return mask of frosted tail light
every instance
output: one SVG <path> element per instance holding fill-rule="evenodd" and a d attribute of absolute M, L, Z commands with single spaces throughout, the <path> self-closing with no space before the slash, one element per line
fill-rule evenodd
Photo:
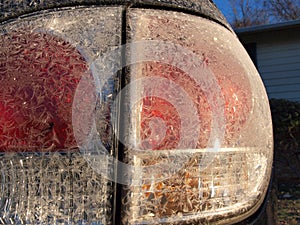
<path fill-rule="evenodd" d="M 240 221 L 254 213 L 264 200 L 271 172 L 272 156 L 272 133 L 271 120 L 267 97 L 259 75 L 247 54 L 231 30 L 209 20 L 185 13 L 127 6 L 105 7 L 87 7 L 63 8 L 59 10 L 48 10 L 9 21 L 1 24 L 0 61 L 0 224 L 91 224 L 96 225 L 119 224 L 193 224 L 207 223 L 228 224 Z M 143 7 L 142 1 L 137 1 L 137 7 Z"/>
<path fill-rule="evenodd" d="M 45 11 L 6 23 L 1 25 L 0 50 L 0 200 L 0 224 L 88 224 L 99 225 L 112 223 L 112 199 L 113 187 L 111 182 L 92 169 L 80 151 L 76 142 L 72 125 L 72 108 L 75 91 L 79 84 L 83 82 L 82 78 L 91 76 L 89 66 L 98 55 L 106 51 L 110 45 L 114 46 L 120 44 L 121 40 L 120 34 L 122 11 L 122 7 L 95 7 L 93 8 L 66 8 L 54 11 Z M 113 154 L 113 140 L 110 129 L 106 128 L 101 131 L 101 138 L 107 147 L 107 151 Z M 107 110 L 110 100 L 108 96 L 105 102 L 101 102 L 102 108 L 98 110 L 102 117 L 97 119 L 108 125 Z M 119 80 L 115 75 L 115 85 L 105 85 L 107 94 L 114 93 Z M 86 82 L 86 90 L 94 89 L 90 82 Z M 73 118 L 79 121 L 83 118 Z M 119 59 L 112 59 L 114 63 Z M 110 27 L 114 27 L 113 33 Z"/>
<path fill-rule="evenodd" d="M 268 187 L 272 160 L 272 131 L 270 114 L 266 93 L 256 69 L 235 35 L 220 25 L 202 18 L 175 12 L 154 10 L 131 9 L 128 14 L 129 28 L 128 36 L 132 43 L 142 42 L 131 48 L 130 57 L 133 62 L 139 61 L 130 67 L 130 77 L 133 84 L 127 94 L 129 100 L 128 127 L 131 135 L 128 139 L 129 147 L 125 159 L 137 168 L 141 168 L 133 178 L 133 184 L 129 185 L 123 201 L 123 224 L 158 224 L 162 223 L 179 224 L 189 224 L 203 222 L 226 224 L 239 221 L 255 212 L 263 200 Z"/>

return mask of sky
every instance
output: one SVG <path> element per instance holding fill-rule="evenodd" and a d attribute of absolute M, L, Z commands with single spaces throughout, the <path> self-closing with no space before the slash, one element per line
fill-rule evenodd
<path fill-rule="evenodd" d="M 232 14 L 231 12 L 231 8 L 229 2 L 226 0 L 214 0 L 215 3 L 224 15 L 229 22 L 230 19 Z"/>

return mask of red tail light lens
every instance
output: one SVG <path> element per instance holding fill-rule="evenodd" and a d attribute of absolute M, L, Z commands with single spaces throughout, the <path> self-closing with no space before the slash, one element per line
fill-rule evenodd
<path fill-rule="evenodd" d="M 56 36 L 41 32 L 33 32 L 29 30 L 6 33 L 1 36 L 1 58 L 6 60 L 0 66 L 2 86 L 0 91 L 1 117 L 0 137 L 1 151 L 53 151 L 76 148 L 76 144 L 73 136 L 71 116 L 72 103 L 76 87 L 82 75 L 88 71 L 88 67 L 87 63 L 80 53 L 71 44 Z"/>
<path fill-rule="evenodd" d="M 145 94 L 150 96 L 143 99 L 141 113 L 141 143 L 144 143 L 144 139 L 154 140 L 155 145 L 150 145 L 147 150 L 156 149 L 164 150 L 169 149 L 176 149 L 181 138 L 181 117 L 175 106 L 168 102 L 168 99 L 160 99 L 157 97 L 152 97 L 150 92 Z M 209 103 L 201 87 L 196 85 L 196 81 L 194 80 L 187 74 L 181 70 L 170 65 L 149 62 L 144 64 L 140 77 L 160 77 L 175 83 L 187 93 L 187 95 L 195 105 L 196 112 L 193 113 L 198 114 L 201 125 L 199 133 L 201 133 L 197 145 L 201 148 L 207 147 L 207 143 L 210 136 L 210 132 L 208 132 L 212 119 Z M 158 118 L 162 119 L 161 127 L 165 122 L 166 129 L 165 133 L 161 131 L 162 127 L 155 128 L 155 122 L 152 121 L 153 118 Z M 157 87 L 160 91 L 157 92 L 166 92 L 170 89 L 171 85 L 167 83 L 162 85 L 158 83 Z M 184 101 L 184 99 L 178 99 L 178 101 Z M 155 143 L 160 139 L 160 143 Z"/>
<path fill-rule="evenodd" d="M 151 149 L 155 150 L 160 149 L 164 150 L 169 149 L 176 149 L 180 139 L 180 117 L 175 107 L 165 100 L 154 97 L 147 97 L 143 99 L 141 113 L 141 136 L 142 149 Z M 199 118 L 201 124 L 199 133 L 200 133 L 199 139 L 197 145 L 198 148 L 206 148 L 210 135 L 212 116 L 212 112 L 211 107 L 206 95 L 201 88 L 189 75 L 180 70 L 169 65 L 165 65 L 158 63 L 145 63 L 141 73 L 141 77 L 162 77 L 175 83 L 185 90 L 195 105 Z M 225 140 L 227 146 L 234 146 L 239 134 L 246 122 L 251 110 L 251 94 L 250 85 L 248 81 L 244 79 L 243 83 L 222 77 L 222 74 L 218 74 L 218 84 L 224 98 L 224 116 L 226 121 Z M 166 130 L 162 131 L 162 127 L 158 129 L 155 128 L 155 123 L 151 123 L 151 119 L 159 117 L 165 122 Z M 205 62 L 206 58 L 200 58 L 203 62 L 203 67 L 209 67 L 210 62 Z M 236 69 L 240 74 L 244 73 L 242 68 L 237 67 Z M 166 91 L 169 87 L 159 86 L 160 89 Z M 162 141 L 160 137 L 164 137 Z"/>

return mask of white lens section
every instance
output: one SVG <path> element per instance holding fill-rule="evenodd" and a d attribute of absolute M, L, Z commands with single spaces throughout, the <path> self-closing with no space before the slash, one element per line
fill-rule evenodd
<path fill-rule="evenodd" d="M 130 118 L 128 127 L 130 136 L 128 139 L 130 143 L 126 156 L 127 162 L 136 167 L 133 185 L 128 187 L 128 191 L 122 202 L 124 203 L 122 220 L 124 224 L 154 224 L 169 223 L 173 224 L 206 223 L 214 223 L 225 224 L 238 222 L 254 213 L 263 201 L 269 182 L 273 157 L 273 146 L 271 116 L 267 96 L 260 77 L 251 60 L 241 44 L 233 33 L 220 25 L 203 18 L 176 12 L 156 10 L 130 9 L 128 16 L 129 25 L 128 34 L 131 43 L 152 42 L 153 44 L 131 49 L 130 56 L 134 61 L 144 53 L 143 59 L 155 59 L 153 60 L 143 60 L 131 66 L 130 71 L 132 86 L 128 100 Z M 151 81 L 136 87 L 139 81 Z M 190 107 L 186 106 L 187 101 Z"/>
<path fill-rule="evenodd" d="M 134 164 L 141 166 L 145 166 L 152 165 L 160 161 L 169 159 L 171 163 L 179 159 L 186 158 L 188 162 L 174 174 L 169 174 L 170 178 L 166 180 L 163 174 L 156 174 L 150 170 L 149 173 L 139 173 L 136 178 L 141 180 L 142 185 L 133 187 L 132 206 L 132 220 L 141 223 L 146 224 L 161 223 L 165 221 L 179 223 L 192 220 L 207 221 L 207 220 L 216 221 L 221 218 L 226 221 L 228 215 L 241 215 L 242 209 L 248 210 L 257 204 L 258 199 L 263 197 L 264 182 L 262 174 L 265 174 L 268 159 L 260 154 L 261 149 L 249 148 L 220 148 L 217 154 L 203 149 L 185 150 L 184 151 L 176 150 L 172 153 L 165 151 L 156 151 L 151 153 L 137 154 L 134 158 Z M 199 166 L 204 154 L 213 154 L 214 158 L 210 165 L 204 169 Z M 169 173 L 166 169 L 163 173 Z"/>
<path fill-rule="evenodd" d="M 0 224 L 69 224 L 109 224 L 111 219 L 105 214 L 111 211 L 109 195 L 111 188 L 103 178 L 91 168 L 87 162 L 80 153 L 67 153 L 63 154 L 57 153 L 50 153 L 46 154 L 38 153 L 5 153 L 0 156 L 1 173 L 0 175 L 1 183 L 0 190 L 1 195 L 0 202 L 1 211 Z"/>

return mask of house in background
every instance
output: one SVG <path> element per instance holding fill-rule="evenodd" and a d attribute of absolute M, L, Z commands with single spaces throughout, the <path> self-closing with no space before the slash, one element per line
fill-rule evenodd
<path fill-rule="evenodd" d="M 269 98 L 282 98 L 300 102 L 300 20 L 293 21 L 276 24 L 242 28 L 235 30 L 240 40 L 244 45 L 260 73 L 267 90 Z"/>

